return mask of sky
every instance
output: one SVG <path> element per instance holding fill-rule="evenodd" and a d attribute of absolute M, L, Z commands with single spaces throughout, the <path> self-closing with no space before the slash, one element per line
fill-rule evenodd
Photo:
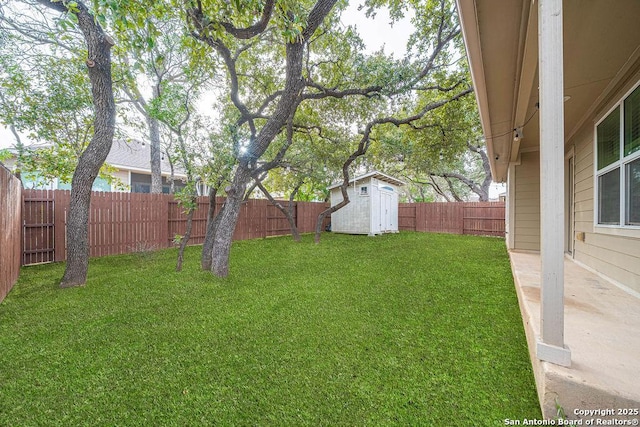
<path fill-rule="evenodd" d="M 384 9 L 377 12 L 375 19 L 367 18 L 364 11 L 358 11 L 359 1 L 350 2 L 349 8 L 342 14 L 342 22 L 346 25 L 353 25 L 357 27 L 358 32 L 366 45 L 368 53 L 375 52 L 384 46 L 385 53 L 393 53 L 396 58 L 400 58 L 405 54 L 407 42 L 413 28 L 409 17 L 406 17 L 400 21 L 395 23 L 391 26 L 388 10 Z"/>

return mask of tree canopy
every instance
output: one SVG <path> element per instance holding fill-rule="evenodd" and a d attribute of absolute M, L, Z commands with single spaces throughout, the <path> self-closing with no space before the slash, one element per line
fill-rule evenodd
<path fill-rule="evenodd" d="M 95 132 L 96 101 L 87 67 L 91 68 L 81 33 L 80 16 L 91 15 L 95 28 L 104 28 L 114 43 L 111 70 L 115 78 L 114 95 L 122 129 L 136 130 L 155 147 L 149 163 L 157 163 L 161 150 L 188 171 L 192 181 L 208 182 L 216 191 L 224 187 L 226 203 L 207 233 L 211 250 L 203 253 L 203 265 L 221 277 L 228 274 L 229 247 L 241 203 L 254 182 L 266 192 L 274 191 L 300 199 L 321 199 L 329 182 L 342 181 L 344 204 L 349 202 L 345 189 L 352 175 L 373 167 L 400 174 L 414 184 L 413 197 L 425 199 L 426 186 L 451 200 L 465 198 L 471 191 L 480 195 L 489 183 L 479 136 L 479 128 L 454 0 L 365 0 L 360 12 L 370 16 L 387 7 L 394 22 L 408 15 L 414 28 L 406 54 L 399 58 L 381 51 L 368 54 L 356 29 L 340 23 L 347 1 L 329 0 L 203 0 L 69 1 L 24 0 L 0 3 L 0 23 L 7 31 L 0 41 L 0 61 L 4 67 L 0 75 L 0 120 L 7 125 L 28 130 L 62 150 L 66 146 L 80 159 Z M 43 72 L 35 72 L 22 48 L 31 39 L 44 47 L 33 54 Z M 75 168 L 50 161 L 54 169 L 71 171 Z M 47 14 L 38 3 L 63 14 Z M 23 19 L 39 13 L 46 19 Z"/>

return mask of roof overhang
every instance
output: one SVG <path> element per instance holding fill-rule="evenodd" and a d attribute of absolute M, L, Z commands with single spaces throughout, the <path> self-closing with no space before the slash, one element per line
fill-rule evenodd
<path fill-rule="evenodd" d="M 113 163 L 109 163 L 109 165 L 119 170 L 119 171 L 128 172 L 138 173 L 140 174 L 151 175 L 151 171 L 149 169 L 132 167 L 131 166 Z M 186 179 L 187 175 L 181 172 L 174 172 L 173 177 L 181 179 Z M 170 177 L 171 173 L 165 170 L 161 171 L 161 176 L 166 177 Z"/>
<path fill-rule="evenodd" d="M 387 183 L 397 186 L 404 186 L 405 184 L 404 182 L 398 179 L 378 171 L 373 171 L 368 173 L 354 178 L 350 180 L 350 184 L 365 180 L 369 178 L 374 178 Z M 332 185 L 326 188 L 329 190 L 340 187 L 343 183 L 341 182 Z"/>
<path fill-rule="evenodd" d="M 457 0 L 461 24 L 493 176 L 495 181 L 502 182 L 506 180 L 509 163 L 516 161 L 520 152 L 539 150 L 538 100 L 538 4 L 535 0 Z M 563 0 L 564 95 L 565 141 L 569 140 L 587 121 L 592 120 L 598 106 L 609 91 L 640 63 L 640 25 L 636 22 L 640 12 L 640 0 L 619 0 L 612 2 L 597 0 L 586 2 L 579 0 Z"/>

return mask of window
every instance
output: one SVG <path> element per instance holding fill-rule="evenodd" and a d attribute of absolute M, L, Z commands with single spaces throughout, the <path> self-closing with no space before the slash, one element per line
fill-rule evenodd
<path fill-rule="evenodd" d="M 596 125 L 596 183 L 597 221 L 599 225 L 612 226 L 640 226 L 640 87 L 637 87 L 627 96 L 606 116 Z"/>
<path fill-rule="evenodd" d="M 360 195 L 363 196 L 367 196 L 368 194 L 368 188 L 367 186 L 364 186 L 360 187 Z"/>
<path fill-rule="evenodd" d="M 640 226 L 640 159 L 637 159 L 627 164 L 626 168 L 627 184 L 626 201 L 625 201 L 628 208 L 626 212 L 626 224 L 631 225 Z"/>

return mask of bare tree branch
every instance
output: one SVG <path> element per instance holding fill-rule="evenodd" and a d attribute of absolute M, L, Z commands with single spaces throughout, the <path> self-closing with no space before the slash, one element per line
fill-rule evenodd
<path fill-rule="evenodd" d="M 260 21 L 249 27 L 245 28 L 237 28 L 227 22 L 220 22 L 220 25 L 224 28 L 226 32 L 238 39 L 249 39 L 265 31 L 272 14 L 275 2 L 275 0 L 267 0 L 263 9 Z"/>

